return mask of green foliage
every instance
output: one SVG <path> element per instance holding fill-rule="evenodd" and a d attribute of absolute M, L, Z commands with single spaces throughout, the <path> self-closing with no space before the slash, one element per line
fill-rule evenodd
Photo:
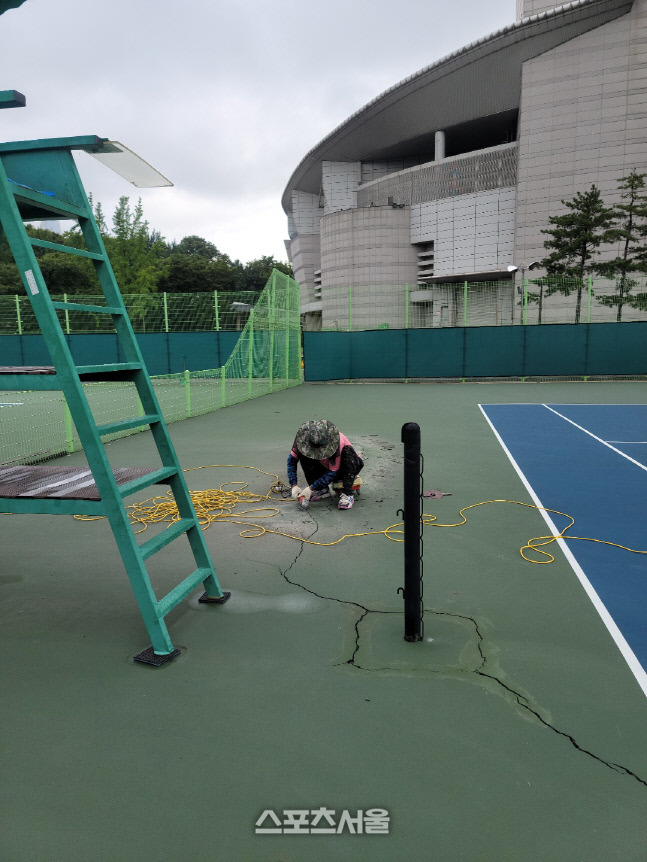
<path fill-rule="evenodd" d="M 257 260 L 252 261 L 242 268 L 238 284 L 238 290 L 247 290 L 262 291 L 271 273 L 272 269 L 276 269 L 292 277 L 292 270 L 291 266 L 277 261 L 271 256 L 265 256 Z"/>
<path fill-rule="evenodd" d="M 560 201 L 569 211 L 564 214 L 550 217 L 551 228 L 541 231 L 550 237 L 543 244 L 551 253 L 540 262 L 549 275 L 575 280 L 574 284 L 577 295 L 574 321 L 578 323 L 580 319 L 582 296 L 585 275 L 593 270 L 593 259 L 604 239 L 605 232 L 611 227 L 613 216 L 612 210 L 604 206 L 599 189 L 593 184 L 589 191 L 577 193 L 571 201 L 564 200 Z M 558 291 L 568 296 L 572 290 L 569 282 L 561 283 L 547 290 L 548 295 Z"/>
<path fill-rule="evenodd" d="M 214 244 L 196 235 L 192 235 L 184 238 L 173 248 L 173 252 L 184 255 L 197 257 L 212 261 L 226 256 L 222 255 Z"/>
<path fill-rule="evenodd" d="M 616 294 L 598 295 L 598 300 L 605 305 L 617 308 L 617 321 L 622 320 L 622 309 L 625 304 L 640 307 L 634 304 L 638 300 L 632 296 L 632 289 L 639 282 L 631 274 L 647 271 L 647 195 L 645 191 L 645 174 L 639 174 L 634 170 L 628 176 L 621 178 L 618 185 L 621 195 L 621 201 L 613 207 L 612 226 L 605 231 L 603 238 L 604 242 L 617 245 L 619 253 L 612 259 L 594 264 L 594 271 L 599 275 L 616 280 Z"/>
<path fill-rule="evenodd" d="M 195 235 L 186 236 L 179 242 L 167 243 L 157 231 L 152 230 L 144 216 L 141 198 L 133 208 L 128 197 L 121 197 L 112 217 L 112 226 L 109 230 L 100 202 L 95 205 L 90 194 L 89 199 L 119 286 L 123 294 L 151 295 L 159 292 L 180 293 L 228 292 L 247 290 L 262 291 L 273 267 L 291 275 L 291 267 L 268 256 L 243 265 L 240 261 L 233 261 L 210 241 Z M 52 295 L 97 295 L 101 293 L 91 260 L 35 246 L 34 251 Z M 0 230 L 0 294 L 24 294 L 24 289 L 7 242 Z M 77 225 L 62 235 L 46 229 L 28 226 L 29 235 L 45 241 L 85 248 L 83 236 Z M 140 311 L 142 316 L 147 312 L 148 306 L 142 299 Z"/>
<path fill-rule="evenodd" d="M 23 291 L 21 279 L 12 256 L 7 239 L 0 226 L 0 295 L 22 293 Z"/>
<path fill-rule="evenodd" d="M 23 292 L 22 283 L 17 269 L 13 261 L 7 262 L 0 259 L 0 295 L 15 294 L 19 294 Z"/>
<path fill-rule="evenodd" d="M 221 258 L 214 261 L 198 255 L 191 255 L 179 253 L 174 253 L 168 258 L 166 272 L 158 280 L 158 290 L 172 293 L 205 292 L 217 290 L 230 291 L 235 289 L 236 281 L 236 271 L 230 262 L 226 261 Z"/>
<path fill-rule="evenodd" d="M 72 295 L 91 294 L 97 292 L 93 274 L 86 261 L 79 261 L 71 256 L 55 252 L 47 252 L 39 258 L 39 265 L 45 281 L 52 295 L 62 295 L 67 294 Z"/>
<path fill-rule="evenodd" d="M 599 189 L 593 184 L 589 191 L 582 193 L 578 192 L 571 201 L 564 200 L 560 201 L 570 211 L 562 215 L 549 217 L 549 222 L 554 227 L 540 231 L 550 237 L 543 245 L 552 252 L 541 262 L 549 274 L 581 279 L 592 269 L 591 262 L 603 240 L 605 231 L 610 227 L 613 215 L 612 211 L 604 206 Z"/>
<path fill-rule="evenodd" d="M 144 219 L 141 198 L 131 212 L 128 196 L 122 196 L 113 216 L 113 230 L 111 235 L 104 237 L 105 246 L 118 283 L 123 293 L 150 293 L 156 290 L 159 277 L 165 266 L 166 243 L 150 232 L 148 222 Z"/>

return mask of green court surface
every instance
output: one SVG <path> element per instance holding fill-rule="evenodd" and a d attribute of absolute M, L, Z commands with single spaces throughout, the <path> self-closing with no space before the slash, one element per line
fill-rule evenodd
<path fill-rule="evenodd" d="M 132 662 L 132 655 L 147 646 L 147 636 L 107 523 L 46 515 L 0 516 L 3 562 L 0 570 L 2 778 L 0 857 L 4 862 L 173 862 L 391 861 L 408 857 L 439 862 L 628 862 L 647 858 L 647 699 L 563 554 L 555 545 L 555 563 L 535 566 L 518 553 L 531 537 L 546 535 L 546 525 L 537 509 L 495 503 L 468 510 L 466 526 L 424 529 L 424 641 L 404 642 L 402 545 L 379 533 L 400 520 L 402 502 L 402 424 L 415 421 L 421 426 L 425 490 L 439 489 L 451 495 L 425 501 L 425 512 L 453 525 L 464 506 L 490 500 L 533 502 L 479 409 L 479 403 L 646 403 L 645 383 L 555 383 L 306 385 L 173 424 L 170 429 L 184 469 L 192 492 L 240 481 L 264 495 L 274 480 L 248 466 L 285 478 L 285 463 L 297 426 L 310 417 L 331 418 L 364 454 L 363 490 L 352 511 L 340 511 L 327 501 L 302 512 L 292 501 L 278 502 L 272 519 L 250 511 L 239 518 L 277 532 L 244 539 L 238 524 L 215 522 L 204 532 L 222 585 L 233 597 L 222 607 L 198 604 L 198 591 L 166 618 L 180 657 L 158 670 Z M 151 447 L 147 432 L 107 444 L 114 466 L 149 466 Z M 185 560 L 175 543 L 157 556 L 153 582 L 159 594 L 177 583 Z M 328 546 L 343 534 L 377 532 Z M 59 460 L 71 465 L 84 463 L 82 452 Z M 309 832 L 290 831 L 307 819 Z M 377 817 L 383 830 L 369 832 Z"/>

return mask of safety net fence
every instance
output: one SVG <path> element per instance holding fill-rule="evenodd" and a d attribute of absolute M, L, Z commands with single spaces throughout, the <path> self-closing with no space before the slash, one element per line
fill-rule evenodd
<path fill-rule="evenodd" d="M 122 295 L 135 333 L 219 331 L 240 330 L 250 306 L 254 305 L 261 295 L 261 291 L 211 291 L 190 293 L 147 293 Z M 39 327 L 28 297 L 24 294 L 0 295 L 0 334 L 28 335 L 39 332 Z M 89 311 L 68 310 L 59 312 L 60 323 L 66 334 L 88 333 L 93 334 L 114 332 L 110 319 L 104 315 Z M 105 305 L 104 295 L 72 294 L 51 295 L 53 300 L 90 305 Z"/>
<path fill-rule="evenodd" d="M 583 279 L 529 278 L 492 281 L 386 285 L 322 285 L 313 289 L 314 302 L 304 304 L 303 328 L 307 330 L 358 331 L 377 329 L 420 329 L 454 327 L 534 325 L 560 323 L 596 323 L 647 320 L 647 277 L 640 275 L 624 279 L 605 279 L 588 276 Z"/>
<path fill-rule="evenodd" d="M 292 278 L 274 269 L 264 289 L 254 305 L 241 302 L 236 312 L 245 320 L 240 336 L 229 358 L 221 368 L 187 372 L 151 377 L 166 423 L 189 418 L 301 384 L 302 378 L 301 333 L 299 307 L 299 286 Z M 64 397 L 61 391 L 0 391 L 0 464 L 30 464 L 81 449 L 81 444 Z M 140 415 L 144 412 L 134 383 L 89 383 L 84 386 L 95 421 L 99 424 Z M 103 437 L 106 442 L 128 434 L 149 429 L 147 425 Z"/>

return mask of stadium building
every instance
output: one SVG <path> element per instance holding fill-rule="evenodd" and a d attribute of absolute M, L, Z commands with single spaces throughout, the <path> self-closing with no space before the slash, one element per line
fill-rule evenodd
<path fill-rule="evenodd" d="M 576 0 L 558 6 L 546 0 L 517 0 L 516 22 L 469 45 L 400 82 L 356 112 L 312 149 L 295 168 L 281 200 L 288 219 L 287 252 L 301 290 L 301 314 L 306 329 L 352 327 L 343 293 L 353 290 L 352 326 L 374 318 L 376 297 L 391 296 L 392 307 L 382 309 L 385 327 L 402 325 L 400 297 L 405 289 L 418 313 L 418 326 L 451 325 L 451 284 L 488 282 L 495 295 L 497 322 L 514 323 L 519 313 L 513 278 L 518 280 L 529 264 L 546 256 L 542 232 L 550 216 L 565 211 L 560 201 L 597 184 L 607 205 L 618 200 L 617 180 L 634 170 L 647 173 L 647 0 Z"/>

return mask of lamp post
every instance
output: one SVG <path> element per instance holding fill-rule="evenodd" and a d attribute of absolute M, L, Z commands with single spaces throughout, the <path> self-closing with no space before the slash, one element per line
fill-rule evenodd
<path fill-rule="evenodd" d="M 521 266 L 511 265 L 507 266 L 507 271 L 512 274 L 521 271 L 521 284 L 517 289 L 519 294 L 523 295 L 522 314 L 522 321 L 524 325 L 527 323 L 527 284 L 525 274 L 527 270 L 532 270 L 537 268 L 541 265 L 539 261 L 534 261 L 528 264 L 522 264 Z M 539 323 L 541 323 L 541 314 L 543 294 L 543 284 L 540 288 L 539 315 Z"/>

